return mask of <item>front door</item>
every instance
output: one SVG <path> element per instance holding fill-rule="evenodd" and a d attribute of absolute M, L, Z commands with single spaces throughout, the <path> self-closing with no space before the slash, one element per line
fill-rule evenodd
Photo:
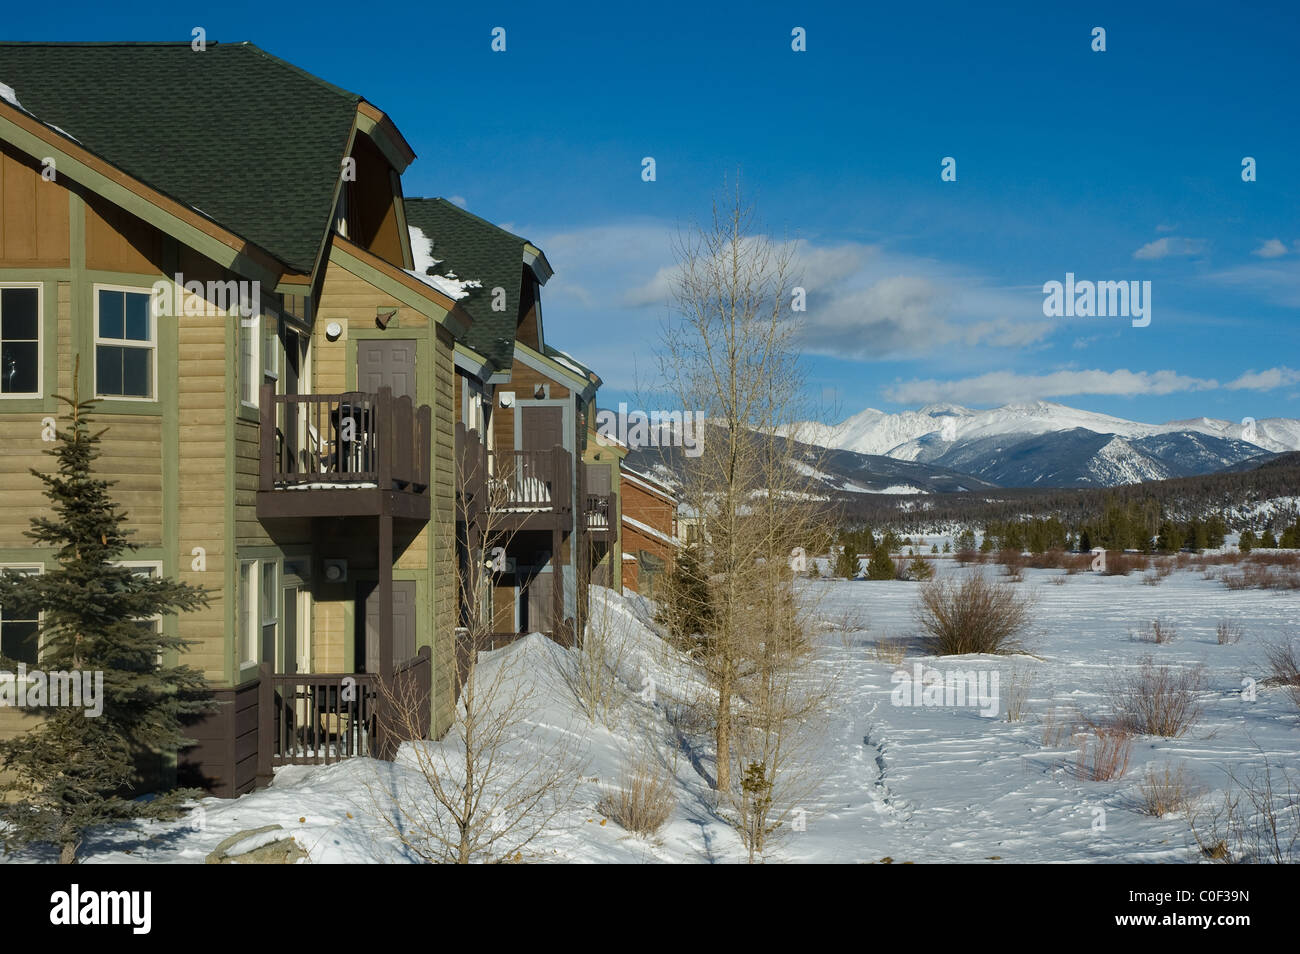
<path fill-rule="evenodd" d="M 558 445 L 563 445 L 563 408 L 558 406 L 533 406 L 526 405 L 522 406 L 521 439 L 520 450 L 549 450 Z"/>
<path fill-rule="evenodd" d="M 381 386 L 391 387 L 394 398 L 405 396 L 414 401 L 416 397 L 416 341 L 408 339 L 384 339 L 380 340 L 362 340 L 357 342 L 357 390 L 376 394 Z"/>
<path fill-rule="evenodd" d="M 416 655 L 416 585 L 415 581 L 393 581 L 393 659 L 395 666 Z M 379 633 L 381 607 L 379 603 L 377 583 L 368 583 L 361 597 L 364 612 L 358 614 L 360 625 L 356 643 L 356 663 L 359 672 L 376 673 L 380 672 Z"/>

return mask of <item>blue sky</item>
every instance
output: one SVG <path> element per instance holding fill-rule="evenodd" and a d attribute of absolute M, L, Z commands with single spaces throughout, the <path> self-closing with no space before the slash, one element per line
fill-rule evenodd
<path fill-rule="evenodd" d="M 1300 134 L 1296 126 L 1300 17 L 1294 4 L 1005 4 L 829 5 L 788 3 L 605 5 L 558 4 L 416 5 L 185 3 L 183 14 L 75 3 L 19 6 L 6 13 L 6 39 L 187 39 L 196 25 L 217 41 L 248 40 L 370 100 L 392 116 L 420 156 L 403 179 L 407 194 L 446 195 L 540 243 L 558 272 L 543 294 L 547 339 L 601 370 L 605 405 L 651 383 L 674 230 L 707 213 L 711 197 L 737 169 L 769 232 L 798 242 L 807 295 L 809 393 L 836 419 L 870 406 L 892 411 L 945 400 L 980 407 L 1036 397 L 1148 421 L 1193 417 L 1300 416 Z M 1136 329 L 1124 318 L 1046 318 L 1042 286 L 1069 273 L 1084 281 L 1151 281 L 1151 325 Z M 940 161 L 954 156 L 958 180 L 941 182 Z M 506 28 L 506 52 L 491 52 L 491 29 Z M 791 51 L 791 29 L 807 31 L 807 52 Z M 640 178 L 645 155 L 656 158 L 657 181 Z M 1241 181 L 1245 156 L 1257 161 L 1257 182 Z M 1106 52 L 1090 49 L 1096 26 L 1106 28 Z"/>

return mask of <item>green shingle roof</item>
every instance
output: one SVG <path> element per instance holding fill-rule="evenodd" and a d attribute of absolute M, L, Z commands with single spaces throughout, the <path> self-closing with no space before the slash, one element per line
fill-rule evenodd
<path fill-rule="evenodd" d="M 41 121 L 59 127 L 90 151 L 162 193 L 201 212 L 222 227 L 264 249 L 295 270 L 310 271 L 332 221 L 335 188 L 360 97 L 325 82 L 249 43 L 209 43 L 203 52 L 193 51 L 189 43 L 0 43 L 0 82 L 11 86 L 23 107 Z"/>
<path fill-rule="evenodd" d="M 458 279 L 480 281 L 481 287 L 471 289 L 459 303 L 474 321 L 464 343 L 500 369 L 509 368 L 512 362 L 519 303 L 522 286 L 525 239 L 506 231 L 442 198 L 406 198 L 404 202 L 408 227 L 418 228 L 433 243 L 432 257 L 441 261 L 435 268 L 438 275 L 453 271 Z M 505 311 L 493 311 L 491 290 L 496 287 L 505 288 L 509 306 Z"/>

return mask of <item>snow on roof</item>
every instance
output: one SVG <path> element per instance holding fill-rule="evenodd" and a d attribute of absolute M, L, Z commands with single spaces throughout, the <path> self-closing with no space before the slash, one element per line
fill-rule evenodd
<path fill-rule="evenodd" d="M 675 538 L 666 534 L 659 530 L 625 515 L 622 518 L 623 523 L 655 539 L 673 546 L 678 546 L 680 542 Z"/>
<path fill-rule="evenodd" d="M 555 354 L 549 355 L 551 359 L 577 374 L 581 378 L 586 379 L 588 376 L 587 372 L 577 365 L 572 357 L 559 349 L 552 348 Z"/>
<path fill-rule="evenodd" d="M 4 100 L 17 108 L 27 112 L 17 98 L 15 90 L 6 84 L 0 81 L 0 99 Z"/>
<path fill-rule="evenodd" d="M 623 466 L 620 470 L 620 477 L 626 480 L 660 496 L 675 499 L 672 487 L 663 483 L 655 478 Z"/>
<path fill-rule="evenodd" d="M 442 260 L 432 257 L 433 240 L 427 237 L 418 227 L 408 226 L 415 269 L 407 270 L 409 274 L 455 300 L 461 300 L 469 295 L 469 289 L 482 287 L 480 280 L 458 279 L 452 272 L 445 275 L 430 274 L 429 270 L 440 264 Z"/>

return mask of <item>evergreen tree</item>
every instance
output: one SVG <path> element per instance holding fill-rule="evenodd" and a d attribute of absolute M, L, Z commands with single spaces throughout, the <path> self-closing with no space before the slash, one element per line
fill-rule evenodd
<path fill-rule="evenodd" d="M 895 578 L 896 569 L 887 546 L 883 542 L 876 547 L 871 556 L 867 572 L 867 580 L 890 580 Z"/>
<path fill-rule="evenodd" d="M 1181 550 L 1185 542 L 1182 530 L 1174 521 L 1166 520 L 1161 525 L 1157 544 L 1158 550 L 1175 553 Z"/>
<path fill-rule="evenodd" d="M 1255 535 L 1252 530 L 1248 529 L 1242 532 L 1239 539 L 1239 548 L 1242 553 L 1250 553 L 1256 544 L 1256 540 Z"/>
<path fill-rule="evenodd" d="M 1278 544 L 1271 528 L 1267 528 L 1263 534 L 1260 543 L 1261 548 L 1273 549 L 1277 548 Z"/>
<path fill-rule="evenodd" d="M 973 530 L 968 527 L 963 529 L 956 537 L 954 541 L 954 547 L 957 552 L 973 552 L 976 548 L 976 538 Z"/>
<path fill-rule="evenodd" d="M 36 843 L 57 846 L 63 863 L 74 863 L 89 828 L 139 818 L 174 817 L 193 791 L 176 790 L 143 802 L 132 797 L 139 759 L 185 745 L 181 719 L 212 707 L 203 677 L 197 669 L 163 662 L 189 645 L 184 639 L 161 632 L 152 619 L 187 612 L 208 604 L 204 589 L 164 578 L 148 578 L 119 563 L 135 546 L 129 540 L 125 513 L 110 499 L 111 482 L 92 476 L 102 431 L 91 433 L 92 401 L 80 401 L 75 391 L 72 398 L 57 396 L 69 407 L 51 453 L 58 465 L 53 475 L 33 470 L 52 506 L 53 517 L 33 516 L 27 536 L 40 545 L 54 548 L 55 569 L 38 575 L 0 574 L 0 603 L 32 619 L 42 613 L 39 663 L 44 673 L 102 674 L 101 714 L 76 706 L 27 707 L 44 718 L 33 729 L 0 744 L 0 757 L 11 778 L 4 788 L 9 797 L 1 807 L 6 851 Z"/>
<path fill-rule="evenodd" d="M 853 542 L 850 540 L 845 542 L 836 557 L 832 576 L 848 579 L 854 579 L 860 571 L 859 554 Z"/>
<path fill-rule="evenodd" d="M 713 625 L 713 613 L 708 581 L 699 544 L 690 544 L 680 549 L 676 555 L 666 581 L 665 596 L 656 621 L 668 628 L 670 637 L 677 645 L 692 650 L 702 647 Z"/>
<path fill-rule="evenodd" d="M 908 579 L 915 581 L 923 581 L 929 579 L 934 575 L 934 571 L 929 562 L 922 556 L 917 556 L 908 564 L 906 574 Z"/>

